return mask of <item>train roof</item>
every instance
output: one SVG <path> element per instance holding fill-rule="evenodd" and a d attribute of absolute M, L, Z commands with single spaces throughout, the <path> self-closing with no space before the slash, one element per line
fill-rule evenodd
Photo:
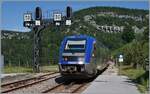
<path fill-rule="evenodd" d="M 72 36 L 68 36 L 64 38 L 68 39 L 79 38 L 79 39 L 82 38 L 80 39 L 84 38 L 91 39 L 95 40 L 96 39 L 90 36 L 84 35 L 74 35 Z"/>

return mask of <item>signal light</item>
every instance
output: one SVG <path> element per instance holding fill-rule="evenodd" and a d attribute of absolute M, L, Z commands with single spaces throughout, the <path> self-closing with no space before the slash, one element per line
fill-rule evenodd
<path fill-rule="evenodd" d="M 67 6 L 66 11 L 66 16 L 67 18 L 71 18 L 72 14 L 72 8 L 69 6 Z"/>
<path fill-rule="evenodd" d="M 40 7 L 36 7 L 35 12 L 35 20 L 42 20 L 42 11 Z"/>
<path fill-rule="evenodd" d="M 72 8 L 69 6 L 67 6 L 66 11 L 66 21 L 65 22 L 66 26 L 70 26 L 72 22 L 71 20 L 72 14 Z"/>
<path fill-rule="evenodd" d="M 69 59 L 66 57 L 63 59 L 66 61 Z"/>

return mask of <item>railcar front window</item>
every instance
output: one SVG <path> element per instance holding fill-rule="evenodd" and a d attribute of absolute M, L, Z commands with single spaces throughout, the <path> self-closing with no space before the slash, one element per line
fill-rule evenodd
<path fill-rule="evenodd" d="M 65 47 L 64 52 L 85 52 L 85 48 L 86 40 L 68 40 Z"/>
<path fill-rule="evenodd" d="M 62 54 L 63 60 L 66 61 L 84 61 L 85 50 L 86 44 L 86 40 L 67 40 L 64 50 L 64 52 Z"/>
<path fill-rule="evenodd" d="M 70 44 L 72 45 L 68 44 L 69 49 L 84 49 L 84 46 L 86 45 L 80 45 L 78 44 L 79 45 L 74 45 Z"/>

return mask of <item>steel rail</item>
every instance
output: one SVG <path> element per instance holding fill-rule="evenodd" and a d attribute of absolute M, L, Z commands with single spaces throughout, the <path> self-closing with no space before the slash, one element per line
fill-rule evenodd
<path fill-rule="evenodd" d="M 41 79 L 39 78 L 49 75 L 51 75 L 59 72 L 52 72 L 54 73 L 50 73 L 38 76 L 39 77 L 34 77 L 21 80 L 17 81 L 15 81 L 7 83 L 1 85 L 1 87 L 3 87 L 16 83 L 27 81 L 37 79 Z"/>
<path fill-rule="evenodd" d="M 49 77 L 48 77 L 40 79 L 41 80 L 37 79 L 36 77 L 30 79 L 25 80 L 27 79 L 25 79 L 20 81 L 18 81 L 20 84 L 21 85 L 14 86 L 16 87 L 11 86 L 12 85 L 17 83 L 17 80 L 16 82 L 13 83 L 12 81 L 12 83 L 4 84 L 2 88 L 5 86 L 6 86 L 10 85 L 10 86 L 12 87 L 11 88 L 4 90 L 3 89 L 1 93 L 5 93 L 10 92 L 14 90 L 21 89 L 21 88 L 28 87 L 28 86 L 36 84 L 47 80 L 50 79 L 58 77 L 58 75 L 55 76 Z M 56 74 L 54 73 L 50 73 L 52 74 L 47 75 L 49 74 L 46 74 L 42 76 L 38 77 L 39 78 L 45 76 L 49 76 L 53 74 Z M 34 80 L 32 81 L 34 82 L 27 83 L 26 83 L 23 81 L 28 81 L 26 80 Z M 23 85 L 21 81 L 22 81 L 25 83 Z M 36 78 L 36 80 L 37 81 L 34 81 L 35 79 Z"/>
<path fill-rule="evenodd" d="M 63 85 L 65 83 L 61 83 L 59 84 L 54 86 L 46 90 L 42 91 L 42 93 L 47 93 Z"/>
<path fill-rule="evenodd" d="M 76 93 L 78 90 L 88 84 L 86 83 L 84 83 L 82 84 L 72 91 L 70 92 L 72 93 Z"/>

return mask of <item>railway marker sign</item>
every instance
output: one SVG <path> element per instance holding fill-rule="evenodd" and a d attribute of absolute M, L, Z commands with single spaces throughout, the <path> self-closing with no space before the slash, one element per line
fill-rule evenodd
<path fill-rule="evenodd" d="M 62 18 L 62 14 L 58 12 L 54 12 L 53 17 L 54 22 L 56 26 L 60 26 L 61 24 Z"/>
<path fill-rule="evenodd" d="M 62 20 L 61 16 L 62 18 L 62 14 L 60 13 L 54 13 L 53 17 L 54 15 L 54 21 L 61 21 Z"/>
<path fill-rule="evenodd" d="M 123 55 L 119 55 L 119 62 L 123 62 Z"/>
<path fill-rule="evenodd" d="M 23 23 L 24 27 L 32 27 L 33 25 L 32 17 L 32 13 L 24 13 L 23 16 L 23 20 L 24 22 Z"/>
<path fill-rule="evenodd" d="M 24 16 L 24 21 L 32 21 L 32 14 L 30 13 L 25 13 Z"/>
<path fill-rule="evenodd" d="M 71 20 L 66 20 L 66 25 L 69 26 L 71 25 Z"/>
<path fill-rule="evenodd" d="M 36 20 L 35 23 L 36 26 L 40 26 L 41 25 L 41 21 L 40 20 Z"/>

